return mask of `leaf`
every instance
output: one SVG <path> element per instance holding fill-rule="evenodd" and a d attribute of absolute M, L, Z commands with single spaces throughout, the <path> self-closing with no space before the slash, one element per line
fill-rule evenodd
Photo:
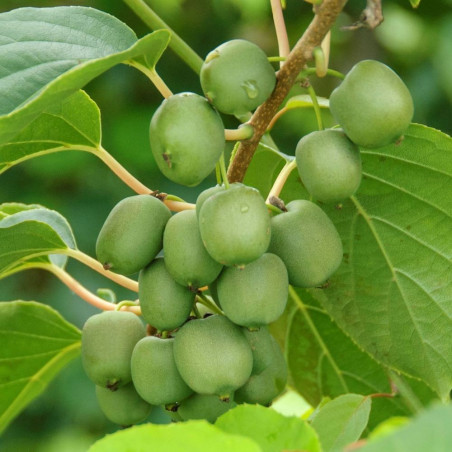
<path fill-rule="evenodd" d="M 421 1 L 422 0 L 410 0 L 410 3 L 413 8 L 417 8 L 419 5 Z"/>
<path fill-rule="evenodd" d="M 147 452 L 151 450 L 159 450 L 193 452 L 209 452 L 213 451 L 230 452 L 261 452 L 259 446 L 249 438 L 227 434 L 205 421 L 191 421 L 183 423 L 166 425 L 155 425 L 151 424 L 136 426 L 107 436 L 98 441 L 90 448 L 88 452 L 122 452 L 126 451 L 141 452 Z"/>
<path fill-rule="evenodd" d="M 0 174 L 15 165 L 31 158 L 59 151 L 66 151 L 76 149 L 83 150 L 87 148 L 91 151 L 99 148 L 101 139 L 100 112 L 95 102 L 83 91 L 79 90 L 61 102 L 50 107 L 29 124 L 17 135 L 6 143 L 0 146 Z"/>
<path fill-rule="evenodd" d="M 90 81 L 115 65 L 144 55 L 151 59 L 154 55 L 161 55 L 162 49 L 166 48 L 170 34 L 167 30 L 159 30 L 138 40 L 132 29 L 111 15 L 91 8 L 76 6 L 62 6 L 50 8 L 21 8 L 0 14 L 2 33 L 0 40 L 0 59 L 2 63 L 0 74 L 0 96 L 2 100 L 0 111 L 0 143 L 3 143 L 18 134 L 22 128 L 32 121 L 43 111 L 79 90 Z"/>
<path fill-rule="evenodd" d="M 335 398 L 342 394 L 355 393 L 366 395 L 380 393 L 390 393 L 392 389 L 387 375 L 384 368 L 354 344 L 331 319 L 306 290 L 298 289 L 294 297 L 299 309 L 292 316 L 287 336 L 286 349 L 286 357 L 294 388 L 313 406 L 317 406 L 324 397 Z M 373 426 L 390 416 L 410 413 L 402 402 L 397 398 L 380 397 L 373 400 L 375 408 L 372 412 L 370 424 Z"/>
<path fill-rule="evenodd" d="M 0 434 L 11 421 L 34 399 L 43 392 L 49 383 L 65 365 L 79 354 L 80 344 L 80 330 L 63 319 L 59 313 L 48 306 L 35 302 L 14 301 L 10 302 L 0 302 L 0 370 Z"/>
<path fill-rule="evenodd" d="M 428 451 L 441 452 L 449 452 L 452 448 L 452 429 L 450 428 L 452 424 L 452 405 L 439 405 L 433 406 L 428 410 L 421 412 L 413 421 L 388 435 L 368 442 L 364 447 L 357 449 L 361 452 L 404 452 L 408 451 L 413 452 L 424 452 Z"/>
<path fill-rule="evenodd" d="M 330 401 L 321 407 L 312 420 L 311 424 L 318 434 L 323 452 L 336 451 L 342 451 L 345 446 L 359 439 L 367 425 L 371 408 L 371 398 L 356 394 L 347 394 Z"/>
<path fill-rule="evenodd" d="M 320 451 L 320 445 L 315 431 L 304 421 L 296 417 L 286 417 L 271 409 L 263 407 L 259 405 L 248 405 L 244 404 L 238 406 L 219 417 L 215 424 L 219 428 L 228 433 L 246 436 L 252 439 L 261 446 L 262 451 L 300 450 L 313 452 Z"/>
<path fill-rule="evenodd" d="M 66 263 L 67 257 L 59 254 L 53 254 L 57 251 L 69 248 L 76 249 L 75 239 L 69 224 L 65 218 L 57 212 L 38 205 L 8 204 L 0 204 L 0 212 L 4 209 L 15 212 L 0 219 L 0 277 L 13 269 L 17 271 L 22 264 L 34 260 L 50 262 L 63 268 Z"/>
<path fill-rule="evenodd" d="M 411 125 L 400 145 L 391 145 L 376 149 L 362 149 L 363 180 L 356 196 L 337 205 L 321 205 L 340 232 L 344 247 L 344 259 L 338 270 L 330 279 L 328 288 L 312 291 L 336 322 L 357 344 L 381 363 L 426 382 L 443 398 L 447 398 L 452 385 L 452 349 L 449 336 L 452 326 L 452 282 L 451 276 L 452 240 L 452 139 L 445 134 L 421 125 Z M 285 201 L 304 195 L 296 174 L 281 194 Z"/>

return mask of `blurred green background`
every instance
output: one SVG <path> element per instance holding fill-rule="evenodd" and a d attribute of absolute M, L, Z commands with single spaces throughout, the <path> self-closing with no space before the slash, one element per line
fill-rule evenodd
<path fill-rule="evenodd" d="M 339 27 L 356 21 L 365 5 L 365 0 L 350 0 L 332 33 L 331 68 L 346 72 L 357 61 L 370 58 L 383 61 L 394 69 L 407 84 L 414 98 L 416 121 L 452 134 L 452 0 L 423 0 L 418 9 L 412 10 L 409 0 L 383 1 L 385 21 L 377 30 L 342 31 Z M 66 217 L 72 226 L 80 249 L 93 256 L 97 234 L 110 210 L 120 199 L 134 194 L 93 155 L 73 152 L 52 155 L 29 161 L 8 171 L 0 177 L 0 202 L 38 203 L 58 211 Z M 201 190 L 216 183 L 212 176 L 198 187 L 188 189 L 168 182 L 159 174 L 151 155 L 148 140 L 148 126 L 151 116 L 162 100 L 158 92 L 143 75 L 130 67 L 118 66 L 86 86 L 86 90 L 99 105 L 102 115 L 103 145 L 118 160 L 147 186 L 174 194 L 193 202 Z M 84 374 L 79 359 L 72 363 L 57 377 L 48 390 L 17 418 L 0 439 L 0 451 L 70 452 L 86 450 L 95 440 L 117 429 L 105 419 L 96 404 L 93 386 Z M 203 57 L 218 44 L 233 38 L 248 39 L 258 44 L 270 55 L 277 55 L 277 47 L 268 0 L 147 0 L 157 13 Z M 66 319 L 81 328 L 89 315 L 97 311 L 78 298 L 52 276 L 42 271 L 29 271 L 0 281 L 0 300 L 34 300 L 47 303 L 60 311 Z M 44 7 L 69 4 L 94 7 L 110 13 L 124 21 L 140 36 L 150 32 L 122 1 L 100 0 L 85 1 L 1 0 L 0 12 L 24 6 Z M 284 153 L 293 153 L 299 137 L 317 128 L 313 110 L 294 110 L 283 116 L 274 128 L 273 138 Z M 198 77 L 168 49 L 156 68 L 173 92 L 190 91 L 201 93 Z M 291 45 L 295 43 L 311 19 L 312 6 L 301 0 L 288 0 L 285 15 Z M 130 293 L 117 287 L 77 262 L 70 261 L 67 270 L 92 291 L 105 287 L 116 290 L 118 297 L 130 298 Z M 327 97 L 339 81 L 330 77 L 321 80 L 311 79 L 318 95 Z M 234 118 L 224 117 L 226 126 L 232 128 L 238 124 Z M 165 422 L 165 415 L 157 412 L 152 415 L 156 422 Z M 334 124 L 328 113 L 324 112 L 326 126 Z M 294 87 L 292 94 L 305 93 L 302 87 Z"/>

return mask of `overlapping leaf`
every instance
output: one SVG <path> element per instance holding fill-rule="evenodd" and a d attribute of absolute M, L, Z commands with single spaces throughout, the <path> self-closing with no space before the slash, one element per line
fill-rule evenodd
<path fill-rule="evenodd" d="M 75 149 L 96 152 L 100 145 L 101 135 L 100 112 L 95 102 L 83 91 L 79 90 L 61 102 L 50 107 L 29 124 L 17 135 L 0 146 L 0 174 L 15 165 L 31 158 L 55 152 Z"/>
<path fill-rule="evenodd" d="M 321 450 L 318 438 L 313 428 L 307 422 L 295 417 L 286 417 L 274 411 L 258 405 L 249 405 L 243 404 L 227 412 L 218 418 L 215 425 L 227 433 L 246 436 L 257 442 L 263 452 L 267 452 L 287 450 L 300 450 L 312 452 L 317 452 Z"/>
<path fill-rule="evenodd" d="M 393 145 L 373 150 L 362 150 L 364 179 L 358 192 L 352 200 L 344 202 L 341 209 L 325 205 L 326 211 L 336 224 L 344 243 L 344 260 L 326 290 L 317 292 L 324 306 L 337 322 L 357 343 L 381 362 L 425 381 L 443 398 L 447 397 L 452 386 L 452 348 L 449 334 L 452 328 L 452 167 L 452 141 L 450 137 L 422 126 L 411 126 L 400 146 Z"/>
<path fill-rule="evenodd" d="M 15 203 L 0 204 L 0 212 L 4 214 L 0 221 L 0 278 L 5 275 L 20 270 L 22 265 L 35 261 L 50 262 L 61 267 L 65 265 L 67 257 L 56 252 L 69 248 L 76 249 L 76 243 L 70 226 L 65 218 L 57 212 L 38 205 L 27 205 Z"/>
<path fill-rule="evenodd" d="M 362 434 L 367 425 L 372 403 L 371 398 L 356 394 L 346 394 L 328 402 L 324 405 L 316 412 L 311 424 L 318 434 L 323 452 L 342 451 L 345 446 L 358 440 Z"/>
<path fill-rule="evenodd" d="M 328 289 L 313 291 L 326 310 L 355 343 L 383 364 L 425 381 L 443 398 L 447 397 L 452 384 L 452 349 L 449 333 L 452 328 L 452 218 L 452 139 L 440 132 L 420 125 L 411 125 L 402 143 L 371 150 L 362 149 L 363 181 L 355 197 L 336 205 L 321 205 L 338 228 L 344 247 L 344 260 L 336 274 L 332 277 Z M 295 170 L 280 195 L 284 201 L 308 197 Z M 266 174 L 273 180 L 276 166 L 273 160 Z M 249 167 L 253 171 L 264 174 L 265 168 Z"/>
<path fill-rule="evenodd" d="M 59 313 L 48 306 L 36 302 L 14 301 L 0 303 L 0 434 L 17 415 L 20 411 L 41 393 L 60 370 L 80 353 L 80 331 L 75 327 L 63 319 Z"/>
<path fill-rule="evenodd" d="M 204 421 L 191 421 L 184 423 L 165 425 L 154 425 L 150 424 L 138 426 L 109 435 L 98 441 L 90 448 L 88 452 L 122 452 L 126 450 L 137 452 L 145 452 L 151 450 L 183 451 L 188 452 L 210 452 L 214 450 L 225 452 L 260 452 L 261 450 L 257 443 L 246 437 L 237 435 L 228 434 Z"/>
<path fill-rule="evenodd" d="M 408 451 L 413 452 L 423 452 L 427 451 L 442 452 L 449 452 L 452 447 L 452 430 L 450 427 L 452 424 L 452 405 L 436 405 L 421 413 L 410 423 L 388 435 L 368 442 L 368 444 L 357 450 L 364 452 L 404 452 Z"/>
<path fill-rule="evenodd" d="M 0 143 L 4 143 L 16 135 L 43 111 L 74 93 L 94 78 L 116 65 L 125 61 L 145 57 L 154 62 L 153 54 L 159 57 L 168 44 L 170 33 L 166 30 L 159 30 L 138 40 L 135 34 L 128 26 L 109 14 L 90 8 L 75 6 L 49 8 L 20 8 L 0 15 L 0 23 L 2 30 L 0 41 L 0 58 L 2 65 L 0 72 L 0 96 L 2 100 L 0 111 Z"/>

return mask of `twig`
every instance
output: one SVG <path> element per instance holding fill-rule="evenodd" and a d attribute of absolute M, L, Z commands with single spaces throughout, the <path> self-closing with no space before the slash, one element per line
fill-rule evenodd
<path fill-rule="evenodd" d="M 254 134 L 252 138 L 241 142 L 234 160 L 229 168 L 228 177 L 230 182 L 238 182 L 242 181 L 256 149 L 271 120 L 284 100 L 300 72 L 311 58 L 313 50 L 320 45 L 345 5 L 346 0 L 324 0 L 318 7 L 311 23 L 289 55 L 285 63 L 277 74 L 277 83 L 275 89 L 269 99 L 260 106 L 253 115 L 249 122 L 254 128 Z"/>
<path fill-rule="evenodd" d="M 342 29 L 347 30 L 355 30 L 361 28 L 365 28 L 374 29 L 383 22 L 384 18 L 382 12 L 381 0 L 367 0 L 367 4 L 366 7 L 361 14 L 359 20 L 353 24 L 349 26 L 342 27 Z"/>

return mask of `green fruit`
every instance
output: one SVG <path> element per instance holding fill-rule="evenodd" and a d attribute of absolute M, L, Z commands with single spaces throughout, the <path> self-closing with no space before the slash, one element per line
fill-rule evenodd
<path fill-rule="evenodd" d="M 235 265 L 242 266 L 258 258 L 267 250 L 270 240 L 270 217 L 264 200 L 258 191 L 251 187 L 241 185 L 221 191 L 211 196 L 203 203 L 199 216 L 199 226 L 202 239 L 205 246 L 210 255 L 217 261 L 225 265 Z"/>
<path fill-rule="evenodd" d="M 214 423 L 218 417 L 226 412 L 230 409 L 237 405 L 233 400 L 223 401 L 216 395 L 210 395 L 196 394 L 196 393 L 182 401 L 177 411 L 183 421 L 186 421 L 194 419 L 204 419 L 211 423 Z"/>
<path fill-rule="evenodd" d="M 139 423 L 147 418 L 151 411 L 151 406 L 139 396 L 132 383 L 130 383 L 113 392 L 110 390 L 96 385 L 96 396 L 99 404 L 102 411 L 109 420 L 117 424 L 125 427 Z"/>
<path fill-rule="evenodd" d="M 171 216 L 170 210 L 158 199 L 149 195 L 136 195 L 124 199 L 117 204 L 109 214 L 97 238 L 96 249 L 97 258 L 103 264 L 105 268 L 126 275 L 136 273 L 152 261 L 162 248 L 164 227 Z"/>
<path fill-rule="evenodd" d="M 165 228 L 163 245 L 165 266 L 167 270 L 177 283 L 187 286 L 191 289 L 196 289 L 208 285 L 217 278 L 223 266 L 215 261 L 209 254 L 204 246 L 200 235 L 197 216 L 195 210 L 186 210 L 176 214 L 170 219 Z"/>
<path fill-rule="evenodd" d="M 272 218 L 272 238 L 268 251 L 279 256 L 285 264 L 289 275 L 289 284 L 300 287 L 315 287 L 321 285 L 336 271 L 342 260 L 343 249 L 340 237 L 333 223 L 320 207 L 310 201 L 302 200 L 295 200 L 286 205 L 288 212 L 277 215 Z"/>
<path fill-rule="evenodd" d="M 404 83 L 394 71 L 382 63 L 372 60 L 365 60 L 356 64 L 346 76 L 342 83 L 333 91 L 330 97 L 330 111 L 350 139 L 357 145 L 368 148 L 374 148 L 386 145 L 399 139 L 408 127 L 412 119 L 414 110 L 413 102 L 410 92 Z"/>
<path fill-rule="evenodd" d="M 192 308 L 195 297 L 195 293 L 174 281 L 166 268 L 163 258 L 157 258 L 148 266 L 139 273 L 139 297 L 142 314 L 144 320 L 156 328 L 161 331 L 169 331 L 178 327 L 184 323 L 188 317 Z"/>
<path fill-rule="evenodd" d="M 234 399 L 237 403 L 241 403 L 260 404 L 266 406 L 284 390 L 287 382 L 288 372 L 287 365 L 283 354 L 278 344 L 266 327 L 258 329 L 260 331 L 250 332 L 244 329 L 244 333 L 251 347 L 253 355 L 253 368 L 252 373 L 248 381 L 240 388 L 235 392 Z"/>
<path fill-rule="evenodd" d="M 130 361 L 133 349 L 138 341 L 144 337 L 146 333 L 144 325 L 136 315 L 130 312 L 118 311 L 107 311 L 91 316 L 85 323 L 82 332 L 82 341 L 81 350 L 83 366 L 88 377 L 98 386 L 114 390 L 131 381 L 131 374 Z"/>
<path fill-rule="evenodd" d="M 336 202 L 352 196 L 360 185 L 362 172 L 360 152 L 358 147 L 339 129 L 326 130 L 313 132 L 303 137 L 298 143 L 296 149 L 296 159 L 298 171 L 301 179 L 306 188 L 315 199 L 324 202 Z"/>
<path fill-rule="evenodd" d="M 138 393 L 144 400 L 153 405 L 164 405 L 179 402 L 192 394 L 192 391 L 183 380 L 176 367 L 173 354 L 174 338 L 163 339 L 151 336 L 148 336 L 139 341 L 134 348 L 131 360 L 132 376 L 133 382 Z"/>
<path fill-rule="evenodd" d="M 224 399 L 229 398 L 234 391 L 245 383 L 250 376 L 253 364 L 251 349 L 240 327 L 234 324 L 223 315 L 214 315 L 203 319 L 192 320 L 183 325 L 177 333 L 174 342 L 174 356 L 177 368 L 185 382 L 196 392 L 202 394 L 215 394 L 220 396 Z"/>
<path fill-rule="evenodd" d="M 248 264 L 242 269 L 234 267 L 226 267 L 217 281 L 217 291 L 222 309 L 228 318 L 233 322 L 239 325 L 251 328 L 257 328 L 277 320 L 284 311 L 288 296 L 288 277 L 286 268 L 282 260 L 274 254 L 266 253 L 256 260 Z"/>
<path fill-rule="evenodd" d="M 199 218 L 199 214 L 202 206 L 207 199 L 211 196 L 222 191 L 226 190 L 225 186 L 223 185 L 216 185 L 216 186 L 208 188 L 200 193 L 196 201 L 196 213 L 198 218 Z M 235 185 L 236 184 L 231 184 L 231 186 Z"/>
<path fill-rule="evenodd" d="M 188 186 L 196 186 L 211 173 L 224 149 L 225 144 L 224 127 L 220 116 L 204 97 L 191 93 L 181 93 L 170 96 L 162 103 L 153 115 L 150 125 L 150 142 L 153 155 L 160 170 L 167 178 L 176 183 Z"/>
<path fill-rule="evenodd" d="M 241 115 L 253 110 L 266 100 L 272 92 L 276 83 L 275 72 L 266 55 L 258 46 L 251 42 L 237 39 L 226 42 L 219 46 L 208 54 L 201 68 L 200 77 L 202 89 L 206 96 L 218 110 L 224 113 L 236 115 Z"/>

